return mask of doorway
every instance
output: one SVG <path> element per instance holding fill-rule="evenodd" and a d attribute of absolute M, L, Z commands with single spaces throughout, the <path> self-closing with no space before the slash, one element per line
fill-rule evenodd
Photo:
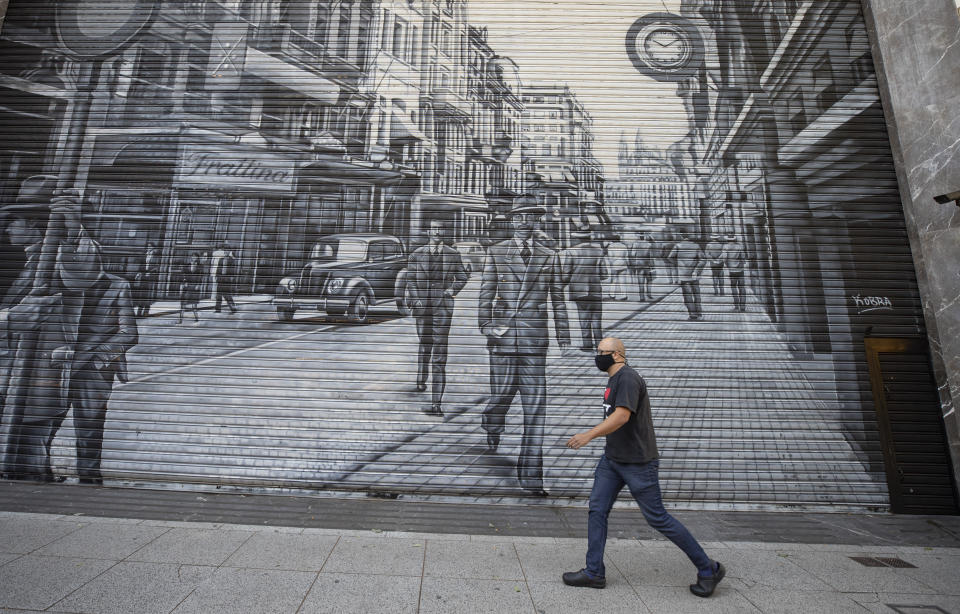
<path fill-rule="evenodd" d="M 866 337 L 865 343 L 874 402 L 880 433 L 892 512 L 908 514 L 958 514 L 957 497 L 937 389 L 930 364 L 927 342 L 924 337 L 906 338 Z"/>

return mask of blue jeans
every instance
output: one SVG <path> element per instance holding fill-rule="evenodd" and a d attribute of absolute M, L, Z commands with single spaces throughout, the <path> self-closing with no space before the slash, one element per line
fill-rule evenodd
<path fill-rule="evenodd" d="M 588 537 L 588 549 L 586 559 L 586 572 L 593 577 L 606 578 L 603 558 L 608 526 L 608 516 L 623 486 L 627 485 L 642 511 L 647 523 L 669 539 L 685 553 L 697 568 L 699 572 L 712 573 L 712 562 L 697 541 L 683 525 L 669 514 L 663 507 L 658 477 L 659 460 L 638 464 L 617 463 L 602 455 L 595 472 L 595 479 L 589 502 Z"/>

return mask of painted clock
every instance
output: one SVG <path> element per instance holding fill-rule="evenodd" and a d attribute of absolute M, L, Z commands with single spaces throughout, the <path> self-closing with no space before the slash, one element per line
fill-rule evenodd
<path fill-rule="evenodd" d="M 73 0 L 58 3 L 56 20 L 57 26 L 57 35 L 62 46 L 71 55 L 89 58 L 101 57 L 115 53 L 128 44 L 152 21 L 159 0 Z"/>
<path fill-rule="evenodd" d="M 677 81 L 694 73 L 703 65 L 704 45 L 698 27 L 689 20 L 681 16 L 668 13 L 653 13 L 637 19 L 629 30 L 626 39 L 627 54 L 636 69 L 646 76 L 663 81 Z"/>

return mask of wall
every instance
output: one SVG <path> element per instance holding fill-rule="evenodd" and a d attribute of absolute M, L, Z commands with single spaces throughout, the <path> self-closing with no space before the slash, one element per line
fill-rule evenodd
<path fill-rule="evenodd" d="M 939 204 L 933 198 L 960 189 L 960 118 L 957 112 L 957 95 L 960 90 L 960 25 L 955 0 L 928 0 L 916 2 L 903 2 L 896 0 L 868 0 L 864 3 L 873 32 L 873 44 L 901 191 L 905 215 L 916 267 L 932 354 L 953 461 L 955 478 L 960 478 L 960 419 L 956 407 L 960 392 L 960 208 L 953 203 Z"/>
<path fill-rule="evenodd" d="M 564 442 L 603 417 L 603 383 L 592 358 L 601 335 L 620 336 L 648 386 L 667 496 L 688 506 L 885 510 L 888 494 L 863 341 L 868 332 L 899 336 L 925 333 L 894 167 L 859 0 L 651 0 L 570 6 L 515 0 L 509 17 L 487 0 L 140 1 L 117 22 L 102 19 L 112 2 L 60 4 L 62 41 L 81 53 L 96 48 L 108 55 L 95 62 L 62 55 L 50 17 L 32 0 L 13 0 L 0 40 L 0 173 L 5 321 L 0 471 L 11 477 L 255 490 L 355 490 L 386 496 L 587 497 L 601 444 L 573 452 Z M 86 287 L 72 273 L 78 253 L 94 262 L 96 239 L 104 275 Z M 67 207 L 50 197 L 57 183 L 79 192 Z"/>

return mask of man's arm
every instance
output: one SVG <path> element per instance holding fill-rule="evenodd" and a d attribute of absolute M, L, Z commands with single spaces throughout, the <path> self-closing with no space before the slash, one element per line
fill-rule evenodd
<path fill-rule="evenodd" d="M 554 325 L 558 343 L 562 347 L 567 347 L 570 343 L 570 336 L 567 310 L 559 256 L 555 252 L 551 260 L 550 294 L 553 305 L 554 315 Z"/>
<path fill-rule="evenodd" d="M 588 431 L 576 434 L 567 441 L 567 447 L 575 450 L 581 448 L 597 437 L 605 436 L 616 431 L 629 421 L 631 411 L 627 407 L 618 406 L 615 411 L 596 426 Z"/>
<path fill-rule="evenodd" d="M 459 252 L 451 248 L 452 254 L 451 254 L 454 260 L 453 273 L 454 271 L 454 280 L 452 285 L 448 290 L 451 296 L 455 296 L 461 291 L 468 281 L 468 277 L 465 266 L 463 265 L 462 258 Z"/>
<path fill-rule="evenodd" d="M 478 306 L 478 324 L 480 329 L 485 335 L 490 334 L 489 329 L 493 319 L 493 308 L 498 289 L 498 276 L 496 264 L 493 256 L 492 247 L 485 256 L 482 274 Z"/>

